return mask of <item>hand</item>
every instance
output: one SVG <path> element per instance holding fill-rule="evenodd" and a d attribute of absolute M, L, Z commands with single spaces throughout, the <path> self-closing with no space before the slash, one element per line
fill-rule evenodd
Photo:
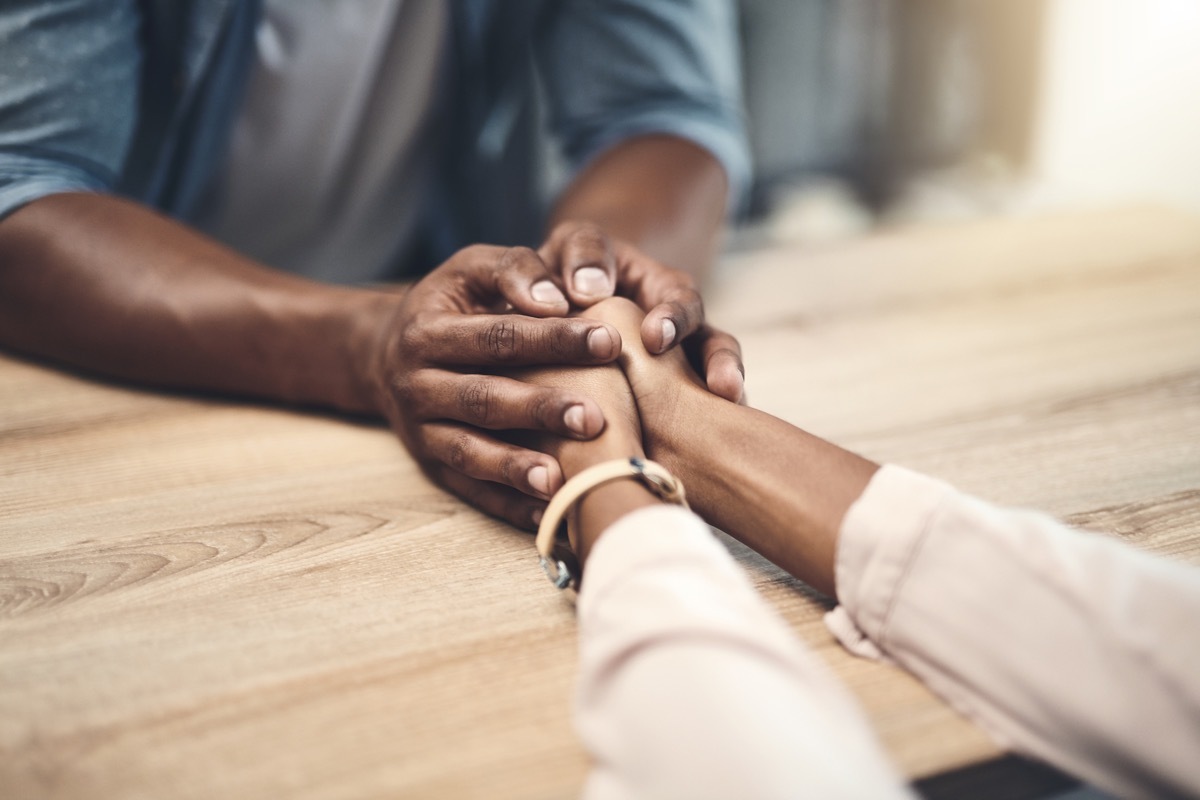
<path fill-rule="evenodd" d="M 635 398 L 646 452 L 684 482 L 691 507 L 711 524 L 732 535 L 815 588 L 833 596 L 835 591 L 837 540 L 847 511 L 866 489 L 878 465 L 758 410 L 732 405 L 711 395 L 678 350 L 657 356 L 649 354 L 636 338 L 644 312 L 625 298 L 613 298 L 588 308 L 581 316 L 613 324 L 625 338 L 619 362 Z"/>
<path fill-rule="evenodd" d="M 572 478 L 589 467 L 612 460 L 645 455 L 641 437 L 641 426 L 635 399 L 625 375 L 618 366 L 611 364 L 592 368 L 569 367 L 535 368 L 515 371 L 512 375 L 539 386 L 571 388 L 584 391 L 600 405 L 606 420 L 604 432 L 591 441 L 568 440 L 544 434 L 524 433 L 520 437 L 526 444 L 556 457 L 567 478 Z M 598 487 L 587 494 L 567 515 L 569 537 L 576 559 L 581 567 L 585 563 L 593 545 L 610 525 L 625 514 L 642 507 L 659 504 L 660 500 L 637 481 L 628 480 Z M 600 304 L 601 309 L 609 303 L 631 303 L 617 298 Z M 629 350 L 642 349 L 639 342 Z"/>
<path fill-rule="evenodd" d="M 402 299 L 380 336 L 370 378 L 384 415 L 427 475 L 468 502 L 519 527 L 532 528 L 548 498 L 562 484 L 562 472 L 553 457 L 504 442 L 480 429 L 546 431 L 569 438 L 589 439 L 599 434 L 606 424 L 599 405 L 575 389 L 531 385 L 492 373 L 501 367 L 543 364 L 597 365 L 613 361 L 620 353 L 621 338 L 613 326 L 601 321 L 563 318 L 569 305 L 554 276 L 532 250 L 479 245 L 463 249 L 415 285 Z"/>
<path fill-rule="evenodd" d="M 561 275 L 571 302 L 578 307 L 585 308 L 616 294 L 633 300 L 647 313 L 640 327 L 641 340 L 649 353 L 660 354 L 682 341 L 693 365 L 705 379 L 709 391 L 732 402 L 745 404 L 744 375 L 740 346 L 735 338 L 704 323 L 703 303 L 692 276 L 686 272 L 666 266 L 645 255 L 631 245 L 611 238 L 597 225 L 581 222 L 565 222 L 556 226 L 539 252 L 542 260 Z"/>
<path fill-rule="evenodd" d="M 633 393 L 639 418 L 639 429 L 651 458 L 667 457 L 673 443 L 680 438 L 693 438 L 696 434 L 696 417 L 691 411 L 698 406 L 706 412 L 714 412 L 724 404 L 705 389 L 703 379 L 695 372 L 682 352 L 676 349 L 660 355 L 652 355 L 637 337 L 645 314 L 634 302 L 619 297 L 602 301 L 581 312 L 580 317 L 605 322 L 616 328 L 624 339 L 619 364 Z M 669 465 L 673 470 L 679 465 Z"/>

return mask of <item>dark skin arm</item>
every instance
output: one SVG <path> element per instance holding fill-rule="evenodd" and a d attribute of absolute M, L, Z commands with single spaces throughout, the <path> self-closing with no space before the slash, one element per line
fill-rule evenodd
<path fill-rule="evenodd" d="M 0 341 L 11 348 L 116 377 L 161 386 L 212 390 L 366 413 L 375 412 L 375 401 L 364 377 L 378 318 L 399 299 L 363 290 L 327 287 L 262 267 L 172 221 L 136 204 L 105 195 L 60 193 L 31 203 L 0 223 Z"/>
<path fill-rule="evenodd" d="M 58 194 L 39 199 L 0 221 L 0 345 L 112 376 L 153 385 L 223 392 L 387 417 L 428 473 L 489 512 L 524 526 L 561 479 L 557 463 L 549 456 L 498 444 L 478 427 L 543 429 L 585 438 L 604 427 L 596 403 L 576 392 L 523 387 L 499 377 L 472 375 L 463 364 L 602 363 L 615 358 L 621 341 L 610 325 L 561 318 L 568 306 L 543 263 L 530 250 L 480 247 L 464 249 L 405 294 L 324 285 L 266 268 L 143 206 L 105 194 Z M 504 301 L 526 315 L 482 313 Z"/>
<path fill-rule="evenodd" d="M 678 351 L 652 356 L 636 337 L 644 313 L 628 300 L 613 298 L 590 307 L 582 315 L 607 321 L 621 331 L 626 342 L 617 366 L 524 370 L 520 377 L 542 386 L 579 386 L 599 403 L 608 422 L 603 434 L 591 441 L 565 440 L 549 436 L 535 437 L 531 444 L 555 455 L 568 479 L 590 466 L 611 460 L 650 455 L 683 481 L 690 504 L 699 515 L 822 592 L 836 597 L 836 556 L 841 525 L 851 505 L 863 494 L 878 465 L 758 410 L 726 402 L 701 388 L 699 379 Z M 597 488 L 585 495 L 567 514 L 572 545 L 586 577 L 586 563 L 594 545 L 611 525 L 627 513 L 662 502 L 635 480 L 620 480 Z"/>
<path fill-rule="evenodd" d="M 583 312 L 615 325 L 629 340 L 619 359 L 636 401 L 643 444 L 650 457 L 662 463 L 684 482 L 690 504 L 701 516 L 820 591 L 836 597 L 836 561 L 839 531 L 848 509 L 864 491 L 879 465 L 762 412 L 724 402 L 702 389 L 699 380 L 677 352 L 653 357 L 631 337 L 641 323 L 642 312 L 626 300 L 614 299 Z M 592 449 L 564 444 L 567 451 Z"/>
<path fill-rule="evenodd" d="M 105 194 L 58 194 L 36 200 L 0 221 L 0 345 L 115 377 L 153 385 L 222 392 L 385 417 L 429 476 L 485 511 L 525 528 L 563 479 L 554 458 L 501 441 L 488 430 L 530 429 L 587 440 L 601 431 L 605 422 L 597 404 L 579 391 L 530 386 L 492 374 L 498 368 L 526 364 L 598 365 L 615 359 L 622 344 L 615 328 L 598 321 L 562 318 L 568 311 L 563 253 L 602 259 L 621 288 L 659 314 L 673 314 L 684 331 L 695 328 L 704 314 L 690 275 L 665 267 L 602 234 L 590 237 L 618 254 L 580 250 L 580 225 L 568 229 L 539 255 L 528 249 L 476 246 L 462 250 L 405 293 L 329 286 L 268 269 L 145 207 Z M 645 149 L 646 139 L 613 148 L 608 166 L 598 162 L 574 184 L 561 208 L 569 214 L 612 215 L 631 167 L 650 168 L 647 159 L 672 168 L 626 196 L 650 195 L 641 230 L 625 232 L 659 242 L 693 242 L 695 211 L 668 213 L 670 205 L 694 194 L 724 206 L 723 175 L 714 179 L 706 155 L 671 145 L 682 161 Z M 716 215 L 704 240 L 714 242 L 720 215 Z M 516 314 L 493 313 L 507 303 Z"/>

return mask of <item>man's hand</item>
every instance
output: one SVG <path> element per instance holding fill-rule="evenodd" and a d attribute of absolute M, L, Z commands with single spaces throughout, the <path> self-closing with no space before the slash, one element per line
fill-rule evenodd
<path fill-rule="evenodd" d="M 734 403 L 745 403 L 744 374 L 740 346 L 735 338 L 706 324 L 702 300 L 692 276 L 686 272 L 666 266 L 640 252 L 636 247 L 607 236 L 598 225 L 582 222 L 563 222 L 556 226 L 539 252 L 542 261 L 560 274 L 571 302 L 583 309 L 616 294 L 635 301 L 647 314 L 640 329 L 643 342 L 651 353 L 660 354 L 681 342 L 698 372 L 704 377 L 711 392 Z"/>
<path fill-rule="evenodd" d="M 552 457 L 504 442 L 482 430 L 538 430 L 579 439 L 590 439 L 602 431 L 605 419 L 595 402 L 576 391 L 530 385 L 491 373 L 502 368 L 536 364 L 595 365 L 614 361 L 622 343 L 615 327 L 598 321 L 564 318 L 570 308 L 556 278 L 533 250 L 476 245 L 460 251 L 410 289 L 381 333 L 372 379 L 380 398 L 380 407 L 410 452 L 430 477 L 479 508 L 523 528 L 534 527 L 549 497 L 562 483 L 562 471 Z"/>

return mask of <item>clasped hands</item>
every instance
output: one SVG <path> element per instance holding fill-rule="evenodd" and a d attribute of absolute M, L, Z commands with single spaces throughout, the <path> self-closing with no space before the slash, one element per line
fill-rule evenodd
<path fill-rule="evenodd" d="M 521 380 L 516 368 L 541 365 L 595 366 L 615 361 L 622 351 L 621 333 L 611 323 L 569 315 L 615 295 L 629 298 L 647 313 L 639 330 L 646 351 L 658 355 L 682 344 L 712 393 L 735 403 L 743 400 L 743 372 L 737 340 L 705 324 L 703 304 L 692 276 L 651 259 L 629 244 L 610 238 L 594 224 L 568 222 L 557 226 L 541 249 L 472 246 L 461 250 L 410 289 L 398 302 L 377 342 L 368 377 L 381 411 L 427 476 L 473 505 L 522 528 L 533 529 L 548 499 L 563 483 L 563 470 L 553 456 L 522 446 L 500 432 L 535 431 L 578 440 L 594 439 L 605 427 L 604 415 L 596 401 L 578 388 L 539 385 Z"/>

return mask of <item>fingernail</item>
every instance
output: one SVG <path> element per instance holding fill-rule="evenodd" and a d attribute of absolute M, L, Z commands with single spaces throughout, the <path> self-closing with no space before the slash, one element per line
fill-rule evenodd
<path fill-rule="evenodd" d="M 549 495 L 549 473 L 547 467 L 541 465 L 537 465 L 529 469 L 527 476 L 528 483 L 536 491 L 547 496 Z"/>
<path fill-rule="evenodd" d="M 676 328 L 673 322 L 669 319 L 664 319 L 661 324 L 662 336 L 662 350 L 666 350 L 674 340 L 676 333 Z"/>
<path fill-rule="evenodd" d="M 603 297 L 612 294 L 612 287 L 606 270 L 595 267 L 584 267 L 575 271 L 573 278 L 573 283 L 575 291 L 580 294 L 592 297 Z"/>
<path fill-rule="evenodd" d="M 587 345 L 590 353 L 597 358 L 606 359 L 611 357 L 614 353 L 615 343 L 613 338 L 606 327 L 597 327 L 590 332 L 587 337 Z"/>
<path fill-rule="evenodd" d="M 541 303 L 558 305 L 566 302 L 566 298 L 558 287 L 548 280 L 542 280 L 533 284 L 530 289 L 530 293 L 534 300 Z"/>
<path fill-rule="evenodd" d="M 577 435 L 583 436 L 586 432 L 583 405 L 571 405 L 565 412 L 563 419 L 567 428 Z"/>
<path fill-rule="evenodd" d="M 531 515 L 531 519 L 534 526 L 539 526 L 544 515 L 543 509 L 539 508 L 533 511 Z"/>

